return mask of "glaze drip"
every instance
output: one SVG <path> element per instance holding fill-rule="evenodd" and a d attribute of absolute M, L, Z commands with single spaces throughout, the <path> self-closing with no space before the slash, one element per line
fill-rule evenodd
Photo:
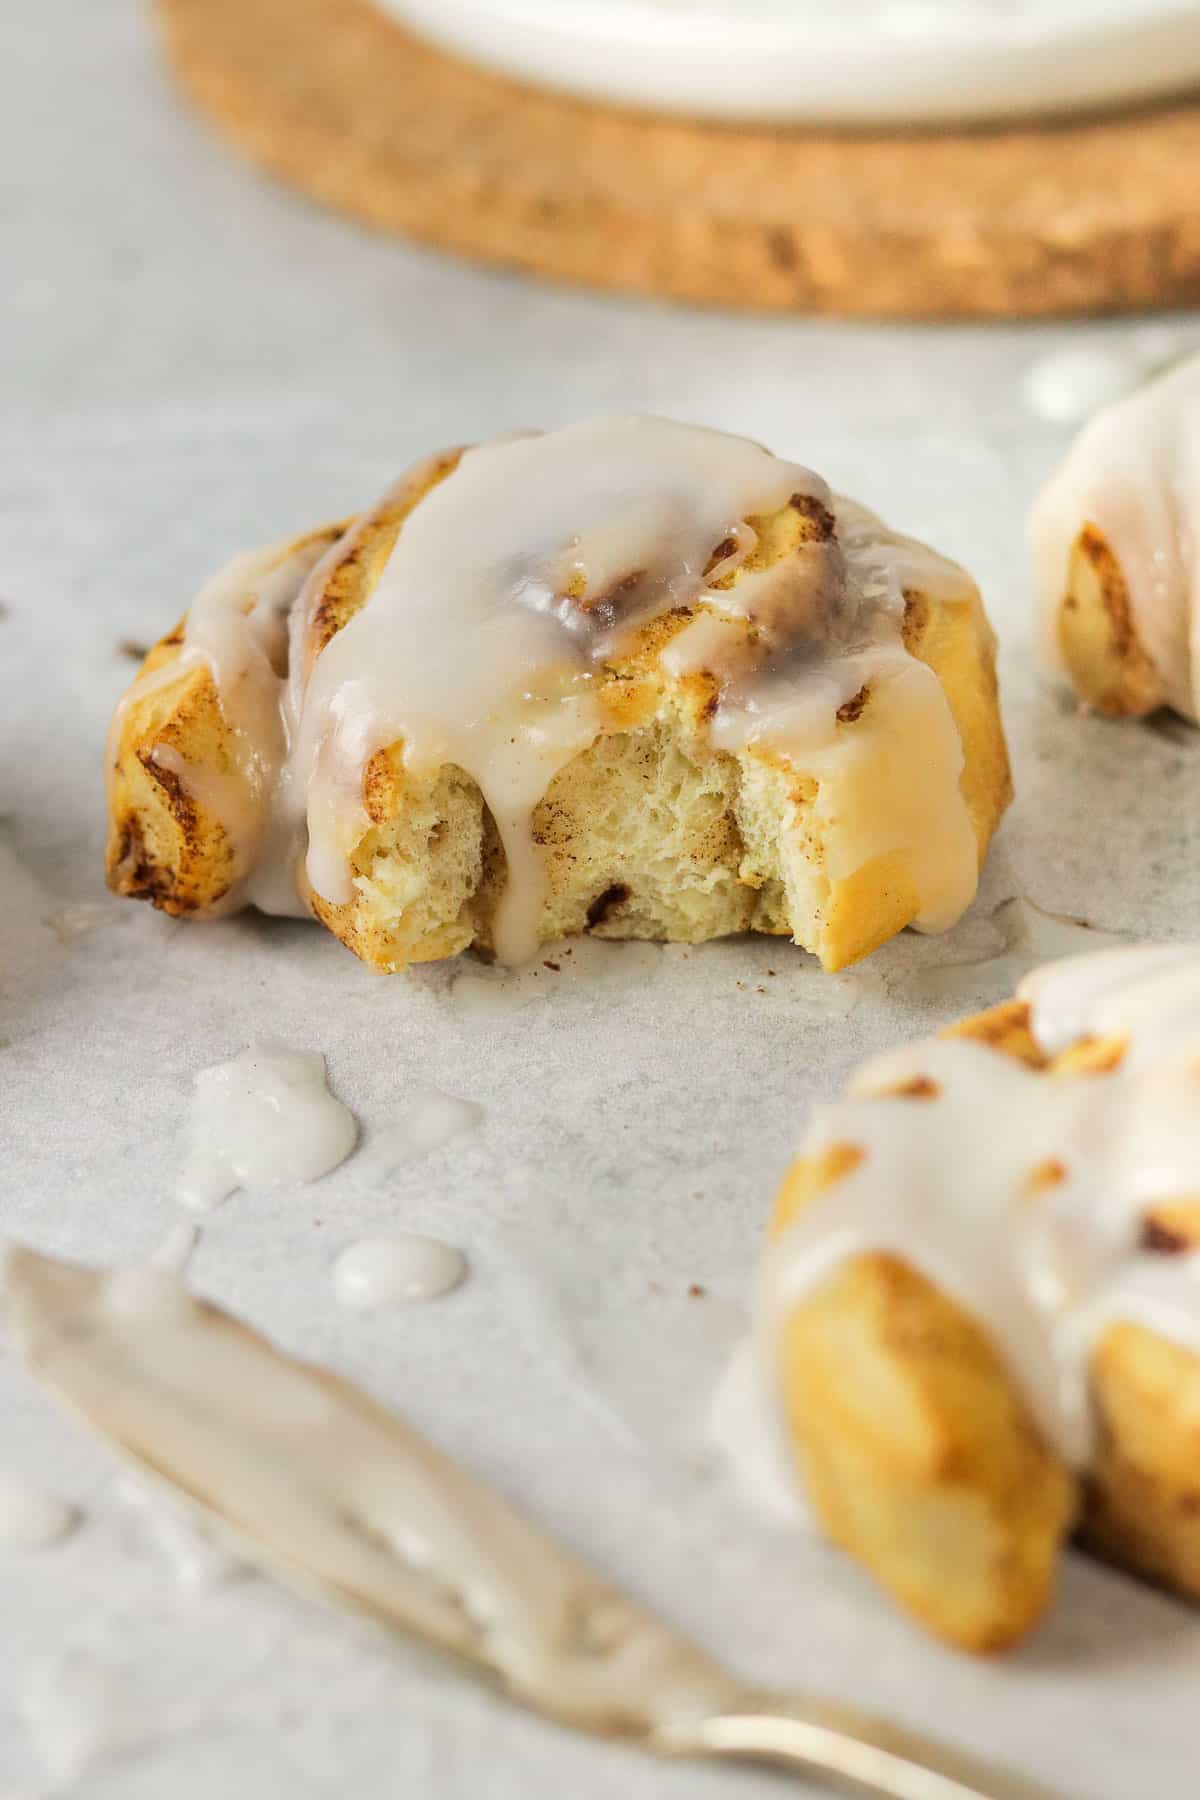
<path fill-rule="evenodd" d="M 362 1239 L 343 1250 L 334 1263 L 332 1274 L 335 1295 L 341 1304 L 354 1311 L 371 1312 L 401 1301 L 422 1302 L 439 1298 L 460 1284 L 466 1273 L 467 1263 L 461 1251 L 433 1237 L 404 1231 L 384 1237 Z"/>
<path fill-rule="evenodd" d="M 238 1188 L 270 1187 L 315 1180 L 339 1165 L 354 1149 L 358 1133 L 354 1115 L 328 1092 L 323 1056 L 265 1042 L 250 1048 L 231 1060 L 197 1072 L 185 1125 L 182 1164 L 175 1188 L 178 1201 L 198 1212 L 214 1209 Z"/>

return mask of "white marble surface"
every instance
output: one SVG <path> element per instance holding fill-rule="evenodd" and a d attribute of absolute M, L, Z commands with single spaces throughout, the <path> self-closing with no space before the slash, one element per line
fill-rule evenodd
<path fill-rule="evenodd" d="M 1200 737 L 1082 718 L 1032 679 L 1021 536 L 1024 507 L 1064 437 L 1024 409 L 1020 380 L 1033 358 L 1085 328 L 910 330 L 731 319 L 539 289 L 366 237 L 245 172 L 172 99 L 139 9 L 55 0 L 9 22 L 0 140 L 2 243 L 0 633 L 0 1230 L 97 1261 L 149 1252 L 169 1228 L 176 1137 L 193 1072 L 266 1035 L 325 1053 L 333 1087 L 372 1133 L 431 1085 L 484 1106 L 482 1125 L 379 1178 L 352 1161 L 317 1186 L 235 1198 L 205 1224 L 193 1268 L 200 1287 L 387 1398 L 752 1679 L 849 1696 L 1029 1769 L 1075 1800 L 1185 1800 L 1195 1792 L 1200 1617 L 1118 1575 L 1072 1556 L 1055 1616 L 1031 1647 L 1000 1665 L 970 1661 L 923 1642 L 842 1557 L 754 1522 L 700 1452 L 704 1396 L 734 1337 L 769 1193 L 814 1092 L 827 1092 L 862 1050 L 1006 991 L 1023 957 L 935 974 L 1000 945 L 991 911 L 1016 892 L 1114 929 L 1189 936 L 1200 923 Z M 185 928 L 104 895 L 99 745 L 111 704 L 132 670 L 117 643 L 158 634 L 224 554 L 356 506 L 429 445 L 626 405 L 675 413 L 756 434 L 971 564 L 1002 632 L 1005 705 L 1021 795 L 992 857 L 978 910 L 947 940 L 902 939 L 855 973 L 830 982 L 786 946 L 738 942 L 689 955 L 638 948 L 524 987 L 525 1005 L 496 1013 L 440 972 L 380 981 L 314 928 L 254 921 Z M 254 1579 L 209 1588 L 181 1585 L 143 1513 L 123 1502 L 108 1459 L 53 1413 L 11 1356 L 0 1351 L 0 1469 L 80 1506 L 81 1528 L 53 1549 L 0 1552 L 0 1794 L 102 1800 L 435 1796 L 437 1800 L 768 1795 L 767 1776 L 661 1768 L 532 1722 L 416 1651 L 385 1646 Z M 471 1278 L 436 1305 L 353 1316 L 336 1303 L 329 1270 L 341 1247 L 389 1229 L 425 1230 L 465 1247 Z M 80 1692 L 109 1691 L 104 1732 L 77 1776 L 24 1718 L 64 1657 Z"/>

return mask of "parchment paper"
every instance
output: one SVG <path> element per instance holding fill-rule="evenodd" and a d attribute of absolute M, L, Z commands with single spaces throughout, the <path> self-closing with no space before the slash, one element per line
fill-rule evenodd
<path fill-rule="evenodd" d="M 1182 1800 L 1198 1791 L 1200 1617 L 1122 1576 L 1072 1555 L 1052 1620 L 1030 1647 L 1002 1663 L 973 1662 L 925 1642 L 841 1555 L 749 1514 L 703 1443 L 706 1397 L 738 1332 L 769 1197 L 809 1107 L 864 1053 L 1001 995 L 1054 936 L 1014 895 L 1119 932 L 1187 937 L 1200 928 L 1200 733 L 1087 719 L 1033 677 L 1022 539 L 1025 505 L 1067 439 L 1024 409 L 1019 382 L 1031 359 L 1068 338 L 1116 339 L 1137 326 L 935 330 L 726 319 L 537 288 L 363 236 L 243 171 L 176 103 L 138 9 L 57 0 L 8 20 L 0 143 L 3 217 L 0 618 L 0 1230 L 84 1260 L 144 1255 L 172 1224 L 171 1178 L 190 1075 L 265 1034 L 320 1051 L 369 1138 L 430 1084 L 483 1104 L 483 1125 L 372 1185 L 350 1164 L 313 1188 L 236 1197 L 204 1224 L 195 1282 L 294 1348 L 362 1380 L 752 1680 L 846 1696 L 1028 1769 L 1077 1800 Z M 103 893 L 101 736 L 132 666 L 121 641 L 147 642 L 171 624 L 202 577 L 227 554 L 366 503 L 412 457 L 438 444 L 630 406 L 751 432 L 972 567 L 1001 634 L 1004 707 L 1020 792 L 971 916 L 944 940 L 907 936 L 835 981 L 780 942 L 587 954 L 496 1002 L 441 970 L 381 981 L 316 928 L 257 920 L 182 927 Z M 105 1672 L 108 1749 L 66 1790 L 87 1800 L 224 1795 L 525 1800 L 767 1795 L 770 1777 L 661 1767 L 529 1721 L 454 1672 L 250 1580 L 187 1592 L 100 1451 L 63 1423 L 7 1353 L 0 1356 L 0 1466 L 76 1501 L 83 1526 L 60 1548 L 0 1556 L 0 1791 L 48 1794 L 55 1776 L 24 1715 L 65 1655 Z M 339 1247 L 392 1225 L 429 1230 L 464 1246 L 472 1277 L 444 1302 L 362 1318 L 338 1309 L 328 1271 Z"/>

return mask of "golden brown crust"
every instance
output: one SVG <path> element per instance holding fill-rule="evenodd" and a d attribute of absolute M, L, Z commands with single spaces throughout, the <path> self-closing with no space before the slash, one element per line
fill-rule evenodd
<path fill-rule="evenodd" d="M 556 776 L 532 819 L 547 878 L 542 940 L 579 932 L 696 941 L 746 930 L 794 936 L 834 970 L 863 956 L 910 923 L 921 909 L 906 850 L 890 851 L 841 878 L 825 873 L 825 844 L 815 821 L 816 780 L 752 746 L 737 756 L 712 749 L 707 726 L 720 694 L 717 679 L 703 670 L 672 680 L 661 667 L 661 650 L 697 613 L 681 606 L 647 624 L 621 654 L 600 667 L 594 689 L 606 723 L 602 737 Z M 474 943 L 487 950 L 506 871 L 497 833 L 475 782 L 455 767 L 414 775 L 398 742 L 375 754 L 365 772 L 363 802 L 371 827 L 349 852 L 356 890 L 344 906 L 305 892 L 312 913 L 371 967 L 386 972 L 448 956 Z M 231 741 L 206 667 L 190 661 L 176 682 L 133 694 L 115 732 L 108 875 L 116 889 L 180 914 L 220 908 L 232 880 L 232 850 L 198 780 L 190 793 L 162 761 L 222 776 L 231 766 Z M 993 638 L 974 587 L 965 576 L 956 599 L 909 594 L 903 628 L 905 646 L 937 674 L 964 745 L 963 791 L 981 859 L 1012 792 L 996 693 Z M 307 674 L 328 642 L 366 604 L 409 512 L 457 465 L 460 450 L 432 459 L 351 527 L 322 565 L 301 645 Z M 834 523 L 826 508 L 799 494 L 776 515 L 751 520 L 756 543 L 745 563 L 717 579 L 722 588 L 830 538 Z M 879 703 L 869 683 L 839 712 L 838 732 L 872 731 Z M 179 629 L 146 660 L 150 672 L 178 656 Z M 765 618 L 745 625 L 748 654 L 773 622 Z M 595 602 L 617 617 L 628 582 Z M 710 567 L 729 556 L 731 546 L 714 543 Z"/>
<path fill-rule="evenodd" d="M 1085 524 L 1071 549 L 1066 592 L 1061 601 L 1057 627 L 1058 642 L 1066 671 L 1079 697 L 1099 711 L 1116 716 L 1142 716 L 1164 704 L 1165 692 L 1161 676 L 1139 639 L 1126 583 L 1119 563 L 1101 530 L 1090 522 Z"/>
<path fill-rule="evenodd" d="M 1200 1600 L 1200 1358 L 1131 1322 L 1110 1326 L 1093 1352 L 1090 1373 L 1097 1428 L 1096 1452 L 1086 1480 L 1080 1484 L 1044 1440 L 1011 1373 L 979 1324 L 932 1282 L 894 1255 L 862 1254 L 851 1259 L 785 1320 L 778 1365 L 792 1442 L 821 1522 L 928 1629 L 967 1649 L 997 1650 L 1019 1639 L 1038 1621 L 1052 1597 L 1059 1544 L 1078 1514 L 1081 1540 L 1109 1558 L 1183 1595 Z M 1125 1050 L 1120 1038 L 1084 1038 L 1055 1057 L 1043 1052 L 1032 1037 L 1027 1003 L 1015 999 L 954 1025 L 942 1035 L 968 1038 L 1056 1080 L 1087 1079 L 1117 1067 Z M 795 1159 L 777 1195 L 771 1230 L 781 1234 L 802 1209 L 857 1167 L 862 1151 L 847 1142 Z M 1184 1196 L 1146 1209 L 1142 1243 L 1165 1255 L 1200 1245 L 1200 1199 Z M 1062 1168 L 1049 1161 L 1031 1172 L 1031 1190 L 1062 1179 Z M 919 1104 L 931 1095 L 920 1079 L 890 1090 Z"/>
<path fill-rule="evenodd" d="M 910 1613 L 960 1647 L 981 1652 L 1003 1649 L 1020 1639 L 1042 1613 L 1052 1592 L 1058 1543 L 1076 1508 L 1074 1484 L 1044 1443 L 996 1348 L 967 1313 L 894 1255 L 870 1254 L 852 1258 L 786 1319 L 779 1346 L 788 1423 L 815 1510 L 832 1538 L 857 1557 Z"/>
<path fill-rule="evenodd" d="M 1111 1327 L 1097 1348 L 1092 1365 L 1093 1398 L 1096 1411 L 1098 1453 L 1088 1481 L 1082 1527 L 1083 1542 L 1105 1557 L 1175 1592 L 1200 1601 L 1200 1358 L 1131 1322 Z M 1200 1229 L 1189 1240 L 1200 1243 Z"/>
<path fill-rule="evenodd" d="M 1000 711 L 994 635 L 976 591 L 972 590 L 969 621 L 957 615 L 954 605 L 938 605 L 924 595 L 907 592 L 903 633 L 906 649 L 935 671 L 949 703 L 963 748 L 964 764 L 961 786 L 976 831 L 981 863 L 989 841 L 1014 794 Z"/>
<path fill-rule="evenodd" d="M 106 854 L 106 879 L 114 893 L 147 900 L 162 910 L 179 917 L 217 905 L 231 881 L 230 850 L 218 822 L 188 795 L 177 775 L 154 760 L 157 748 L 207 747 L 217 756 L 224 728 L 208 668 L 193 664 L 181 670 L 178 678 L 131 700 L 115 744 L 110 745 L 108 771 L 110 828 Z M 183 637 L 182 623 L 149 651 L 138 676 L 165 674 L 178 659 Z"/>
<path fill-rule="evenodd" d="M 456 468 L 464 451 L 459 446 L 437 455 L 418 468 L 411 479 L 401 482 L 383 502 L 358 522 L 360 529 L 351 532 L 338 558 L 323 583 L 311 617 L 305 643 L 306 675 L 327 644 L 368 601 L 392 551 L 402 524 L 424 497 Z"/>
<path fill-rule="evenodd" d="M 114 893 L 150 901 L 156 907 L 178 917 L 219 909 L 234 879 L 233 849 L 216 814 L 188 791 L 178 773 L 155 757 L 164 750 L 184 763 L 215 771 L 220 778 L 233 768 L 228 725 L 222 714 L 213 677 L 206 663 L 180 659 L 184 641 L 183 619 L 147 655 L 120 709 L 106 750 L 109 829 L 105 858 L 106 880 Z M 345 529 L 345 521 L 306 533 L 278 549 L 270 567 L 311 546 L 315 553 L 334 544 Z"/>

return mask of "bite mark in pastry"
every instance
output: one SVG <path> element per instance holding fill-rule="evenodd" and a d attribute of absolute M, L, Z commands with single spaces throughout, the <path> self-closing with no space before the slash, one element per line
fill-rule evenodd
<path fill-rule="evenodd" d="M 1047 668 L 1066 676 L 1081 698 L 1104 713 L 1141 716 L 1165 705 L 1194 720 L 1200 719 L 1200 360 L 1197 356 L 1099 412 L 1079 434 L 1062 466 L 1041 493 L 1031 514 L 1030 533 L 1040 657 Z"/>
<path fill-rule="evenodd" d="M 1115 1560 L 1192 1598 L 1200 1598 L 1200 948 L 1168 946 L 1108 950 L 1046 966 L 1026 979 L 1016 1000 L 863 1066 L 843 1099 L 820 1111 L 779 1193 L 759 1291 L 758 1367 L 781 1427 L 779 1449 L 804 1484 L 823 1526 L 932 1632 L 973 1650 L 999 1649 L 1025 1634 L 1050 1601 L 1061 1540 L 1077 1520 L 1086 1539 Z"/>
<path fill-rule="evenodd" d="M 153 653 L 117 711 L 109 744 L 110 885 L 178 914 L 212 913 L 250 902 L 270 911 L 311 911 L 372 967 L 391 971 L 477 945 L 512 963 L 570 932 L 694 941 L 748 929 L 791 935 L 836 970 L 909 925 L 944 930 L 972 900 L 980 860 L 1011 792 L 996 698 L 993 641 L 975 586 L 962 570 L 832 494 L 819 477 L 744 440 L 650 418 L 613 418 L 444 454 L 418 466 L 361 518 L 229 566 Z"/>

